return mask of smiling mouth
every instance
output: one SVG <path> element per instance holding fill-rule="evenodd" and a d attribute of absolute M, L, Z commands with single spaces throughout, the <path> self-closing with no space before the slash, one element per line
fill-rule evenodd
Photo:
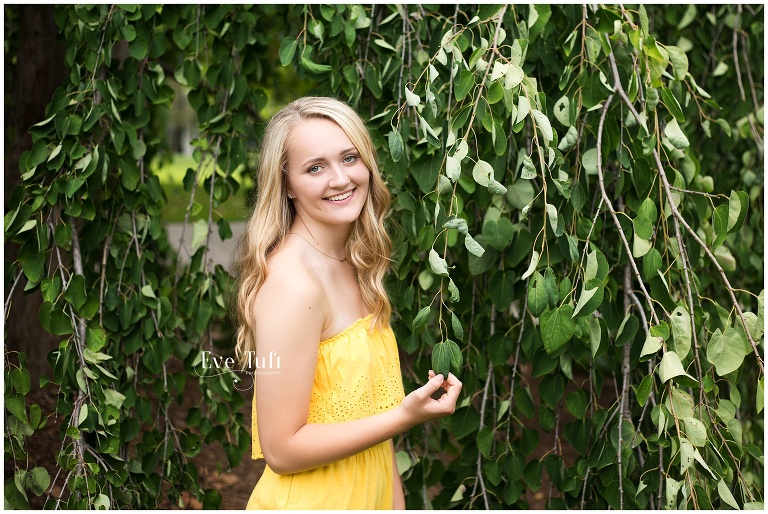
<path fill-rule="evenodd" d="M 339 202 L 337 201 L 342 201 L 350 197 L 354 191 L 354 189 L 334 196 L 323 198 L 326 200 Z"/>

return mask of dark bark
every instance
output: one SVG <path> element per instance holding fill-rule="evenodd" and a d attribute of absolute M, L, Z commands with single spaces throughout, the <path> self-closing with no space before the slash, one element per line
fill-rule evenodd
<path fill-rule="evenodd" d="M 6 91 L 5 120 L 5 211 L 11 191 L 21 182 L 19 159 L 22 153 L 31 148 L 32 142 L 28 131 L 31 126 L 44 119 L 45 109 L 56 88 L 62 84 L 67 76 L 64 43 L 58 39 L 58 29 L 54 20 L 55 7 L 51 5 L 5 6 L 15 11 L 18 28 L 18 52 L 15 64 L 11 66 L 12 84 L 5 83 L 12 90 Z M 55 337 L 43 330 L 38 321 L 38 311 L 42 301 L 39 291 L 29 294 L 23 293 L 26 280 L 22 277 L 15 289 L 6 315 L 5 328 L 6 351 L 20 351 L 26 353 L 32 387 L 37 388 L 40 376 L 48 371 L 47 356 L 60 338 Z M 13 262 L 18 254 L 19 246 L 7 240 L 4 247 L 6 261 Z M 11 281 L 6 276 L 6 289 Z M 14 57 L 6 55 L 6 60 Z"/>

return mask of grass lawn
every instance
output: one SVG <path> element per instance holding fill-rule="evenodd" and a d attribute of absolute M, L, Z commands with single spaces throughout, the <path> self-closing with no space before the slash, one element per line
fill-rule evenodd
<path fill-rule="evenodd" d="M 160 162 L 159 159 L 153 161 L 150 166 L 153 173 L 157 174 L 167 197 L 167 201 L 162 212 L 162 221 L 170 223 L 183 221 L 190 199 L 190 195 L 183 187 L 183 180 L 188 168 L 195 168 L 196 164 L 193 157 L 180 154 L 175 154 L 170 162 Z M 240 187 L 236 194 L 215 208 L 213 212 L 214 221 L 222 218 L 232 221 L 242 221 L 246 219 L 249 213 L 247 196 L 252 187 L 252 181 L 248 173 L 242 173 L 240 168 L 233 173 L 234 178 L 240 183 Z M 209 197 L 203 186 L 203 180 L 210 177 L 213 165 L 209 164 L 202 171 L 200 180 L 194 196 L 194 201 L 190 216 L 190 221 L 208 217 Z"/>

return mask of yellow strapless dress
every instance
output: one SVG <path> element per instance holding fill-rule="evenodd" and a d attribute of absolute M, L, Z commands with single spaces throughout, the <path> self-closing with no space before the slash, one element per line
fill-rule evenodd
<path fill-rule="evenodd" d="M 332 423 L 358 419 L 387 411 L 399 404 L 404 396 L 399 358 L 395 339 L 391 327 L 369 331 L 370 315 L 360 319 L 337 335 L 320 343 L 316 370 L 307 423 Z M 248 502 L 246 509 L 393 509 L 393 457 L 388 440 L 359 453 L 328 465 L 293 474 L 277 475 L 267 465 Z M 263 458 L 258 436 L 256 409 L 254 400 L 252 422 L 253 459 Z"/>

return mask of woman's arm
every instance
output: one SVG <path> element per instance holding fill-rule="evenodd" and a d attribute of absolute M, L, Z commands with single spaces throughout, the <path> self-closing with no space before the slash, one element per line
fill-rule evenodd
<path fill-rule="evenodd" d="M 390 439 L 390 445 L 392 449 L 393 471 L 393 510 L 405 510 L 404 492 L 397 464 L 396 454 L 393 442 Z"/>
<path fill-rule="evenodd" d="M 317 360 L 318 346 L 326 317 L 326 302 L 320 286 L 308 272 L 292 267 L 291 271 L 277 267 L 263 284 L 255 303 L 257 358 L 267 357 L 273 352 L 280 357 L 281 366 L 277 374 L 256 374 L 256 394 L 259 436 L 265 459 L 274 472 L 281 474 L 293 473 L 325 465 L 340 460 L 385 441 L 417 424 L 447 415 L 454 411 L 461 384 L 451 373 L 446 381 L 440 374 L 408 395 L 400 405 L 388 411 L 361 419 L 329 424 L 308 424 L 307 420 Z M 429 396 L 442 386 L 448 392 L 437 401 Z"/>

